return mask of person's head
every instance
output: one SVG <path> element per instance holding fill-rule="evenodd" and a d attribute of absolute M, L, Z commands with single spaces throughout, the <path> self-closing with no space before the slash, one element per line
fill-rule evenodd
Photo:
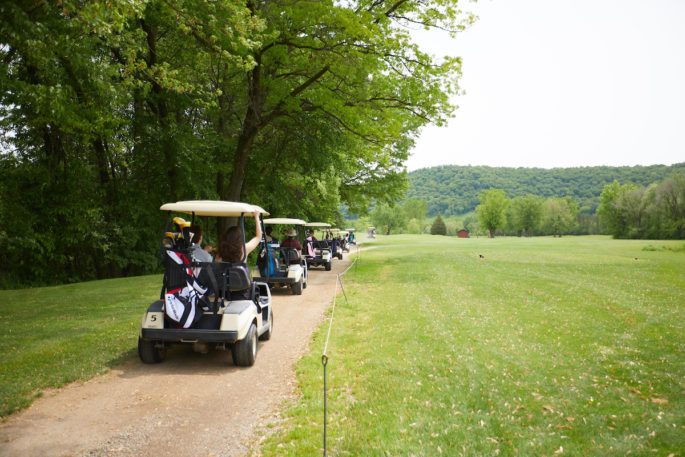
<path fill-rule="evenodd" d="M 291 238 L 294 238 L 297 234 L 296 230 L 293 228 L 289 229 L 288 229 L 285 234 L 287 234 L 285 235 Z"/>
<path fill-rule="evenodd" d="M 195 244 L 200 244 L 202 240 L 202 229 L 200 225 L 194 224 L 190 226 L 189 231 L 194 234 L 193 235 L 191 242 Z"/>
<path fill-rule="evenodd" d="M 315 231 L 313 230 L 315 229 L 309 229 L 309 234 L 310 236 L 314 236 Z"/>
<path fill-rule="evenodd" d="M 272 236 L 273 228 L 274 227 L 268 226 L 265 228 L 265 232 L 267 236 Z"/>
<path fill-rule="evenodd" d="M 223 233 L 220 238 L 219 241 L 218 251 L 221 258 L 224 262 L 241 262 L 243 255 L 243 235 L 241 229 L 237 226 L 232 226 Z"/>

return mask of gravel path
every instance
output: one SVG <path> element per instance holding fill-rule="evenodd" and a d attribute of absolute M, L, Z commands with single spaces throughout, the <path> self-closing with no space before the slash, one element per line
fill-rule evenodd
<path fill-rule="evenodd" d="M 307 351 L 312 333 L 324 319 L 324 315 L 333 298 L 336 276 L 350 263 L 347 257 L 342 261 L 334 260 L 331 273 L 318 268 L 310 272 L 309 285 L 300 296 L 292 296 L 286 288 L 273 291 L 274 333 L 270 341 L 259 343 L 257 362 L 251 368 L 238 368 L 233 365 L 229 351 L 212 351 L 207 354 L 194 353 L 191 348 L 177 347 L 169 351 L 164 362 L 157 365 L 144 365 L 136 358 L 113 369 L 107 374 L 82 383 L 75 383 L 58 390 L 47 392 L 28 409 L 12 416 L 0 426 L 0 457 L 133 456 L 168 457 L 189 456 L 235 457 L 244 455 L 259 443 L 267 424 L 279 422 L 279 410 L 284 400 L 295 396 L 294 363 Z"/>

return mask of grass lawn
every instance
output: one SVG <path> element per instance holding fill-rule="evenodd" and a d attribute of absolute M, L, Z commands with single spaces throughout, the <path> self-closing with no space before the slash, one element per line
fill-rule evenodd
<path fill-rule="evenodd" d="M 635 455 L 672 457 L 685 455 L 685 253 L 683 242 L 611 240 L 605 237 L 462 239 L 427 236 L 380 236 L 344 280 L 349 304 L 339 295 L 328 352 L 328 456 L 540 456 L 569 455 L 576 456 Z M 316 335 L 309 354 L 296 365 L 301 396 L 287 411 L 285 424 L 269 437 L 261 453 L 265 456 L 320 455 L 322 449 L 323 407 L 321 355 L 328 330 L 327 322 Z"/>
<path fill-rule="evenodd" d="M 0 418 L 28 406 L 43 389 L 61 386 L 75 380 L 88 379 L 131 357 L 137 356 L 137 338 L 142 314 L 161 289 L 161 275 L 90 282 L 54 287 L 2 291 L 2 303 L 0 307 Z"/>

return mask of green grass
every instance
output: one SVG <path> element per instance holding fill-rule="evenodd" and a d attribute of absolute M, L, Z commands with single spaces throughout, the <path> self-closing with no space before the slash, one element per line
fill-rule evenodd
<path fill-rule="evenodd" d="M 142 314 L 160 290 L 161 275 L 90 282 L 54 287 L 2 291 L 2 302 L 0 306 L 0 416 L 5 416 L 28 406 L 44 389 L 58 387 L 76 380 L 88 379 L 137 354 L 137 336 Z"/>
<path fill-rule="evenodd" d="M 380 236 L 344 280 L 349 304 L 339 295 L 328 352 L 328 456 L 526 456 L 685 455 L 685 254 L 682 242 L 622 241 L 601 237 L 463 239 L 425 236 Z M 321 354 L 328 329 L 327 322 L 315 336 L 310 353 L 296 365 L 301 398 L 287 409 L 285 424 L 270 437 L 261 451 L 264 456 L 320 455 L 322 447 L 323 407 Z"/>

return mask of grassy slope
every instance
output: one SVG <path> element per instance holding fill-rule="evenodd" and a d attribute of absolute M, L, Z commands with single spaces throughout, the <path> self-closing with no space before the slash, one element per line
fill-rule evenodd
<path fill-rule="evenodd" d="M 60 386 L 78 379 L 87 379 L 130 357 L 136 356 L 138 330 L 142 314 L 160 290 L 161 275 L 98 281 L 55 287 L 2 291 L 3 302 L 0 306 L 0 417 L 29 405 L 42 389 Z"/>
<path fill-rule="evenodd" d="M 681 455 L 685 445 L 685 253 L 671 250 L 643 251 L 644 246 L 682 248 L 682 242 L 617 241 L 602 237 L 511 239 L 460 239 L 424 236 L 394 236 L 377 240 L 378 249 L 365 252 L 359 267 L 348 272 L 345 285 L 350 304 L 339 298 L 329 350 L 329 451 L 331 455 L 377 456 L 490 455 L 627 455 Z M 297 364 L 302 397 L 289 411 L 286 427 L 268 440 L 263 455 L 317 455 L 322 447 L 322 367 L 320 361 L 327 325 L 316 335 L 311 354 Z"/>

